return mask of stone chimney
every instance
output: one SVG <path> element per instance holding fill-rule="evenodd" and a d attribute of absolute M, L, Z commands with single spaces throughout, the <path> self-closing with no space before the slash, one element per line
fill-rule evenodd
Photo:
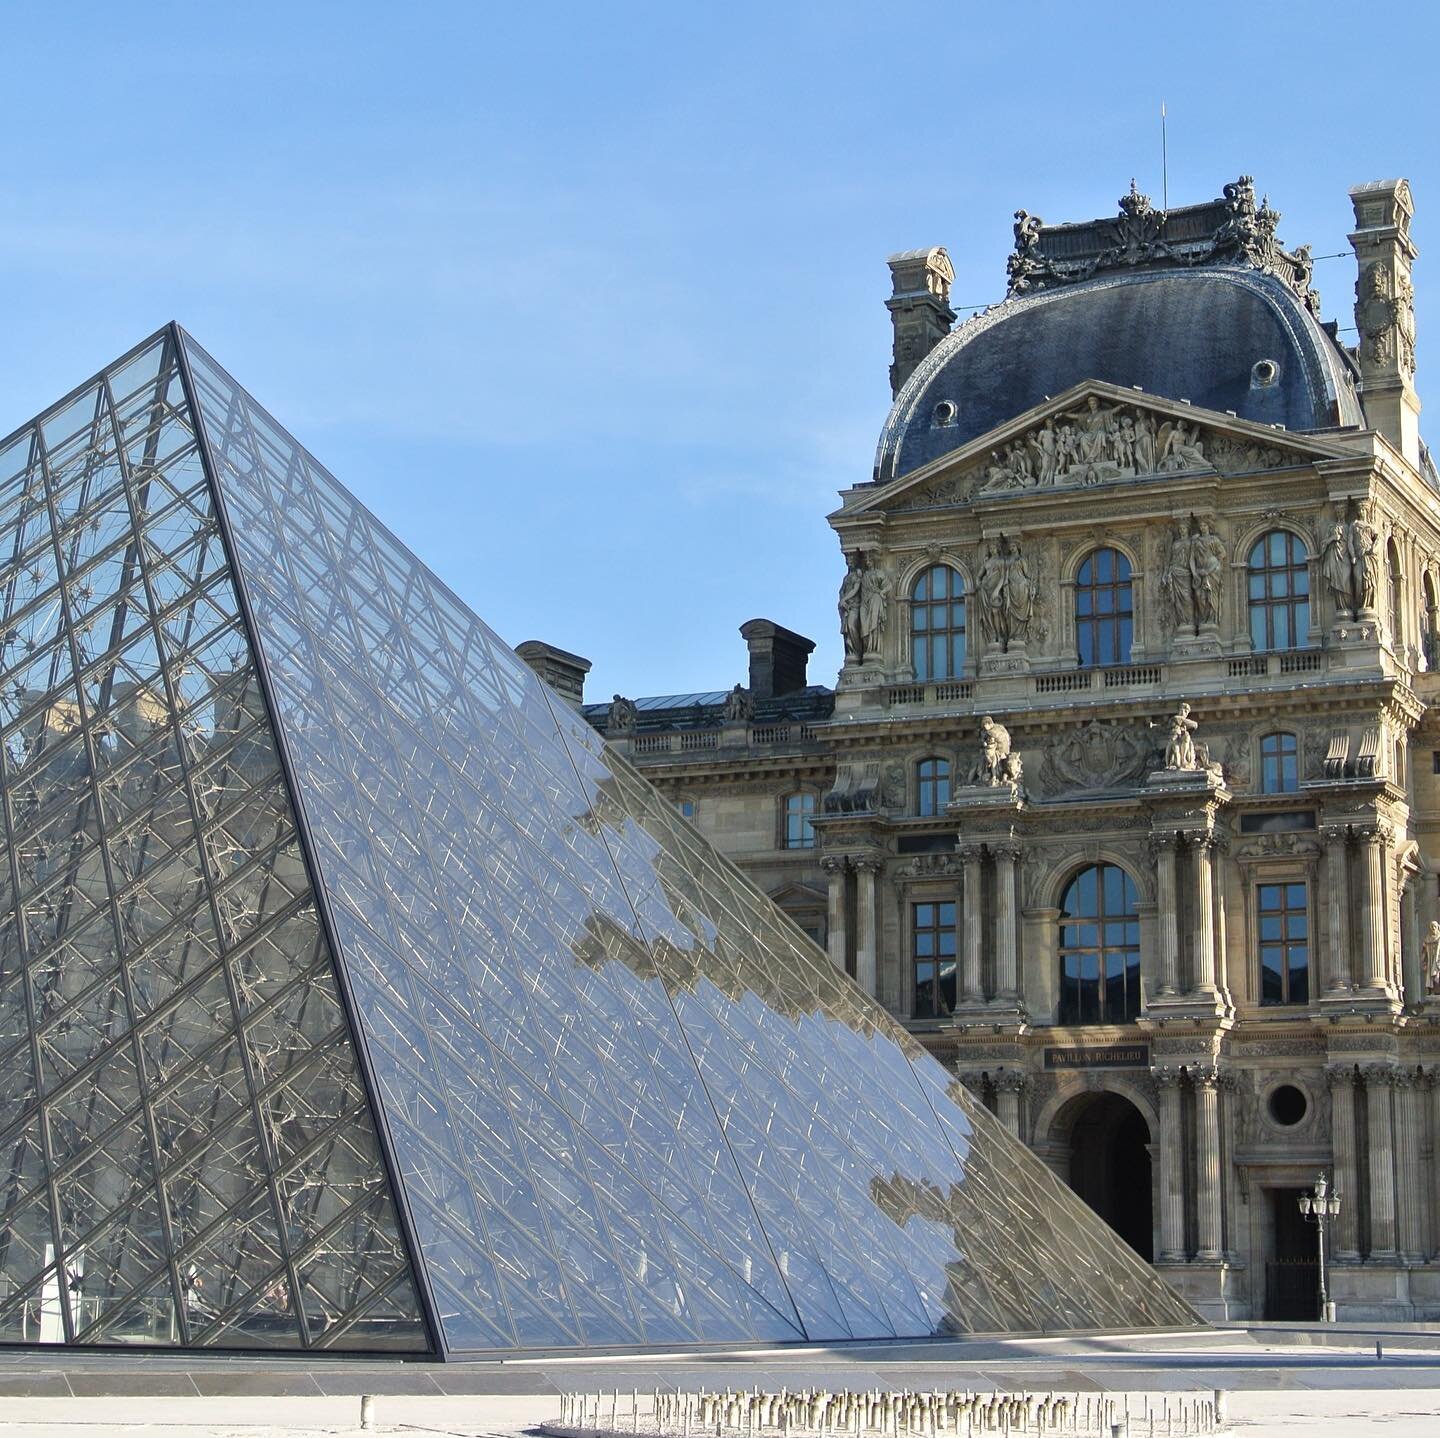
<path fill-rule="evenodd" d="M 592 666 L 591 661 L 538 640 L 528 640 L 515 646 L 515 652 L 542 680 L 577 708 L 582 704 L 585 678 Z"/>
<path fill-rule="evenodd" d="M 892 316 L 894 336 L 890 380 L 893 398 L 920 362 L 950 331 L 957 316 L 948 303 L 955 272 L 946 251 L 939 247 L 902 252 L 889 257 L 888 264 L 892 275 L 893 295 L 885 302 Z"/>
<path fill-rule="evenodd" d="M 1348 237 L 1357 259 L 1355 318 L 1359 336 L 1360 393 L 1367 424 L 1378 431 L 1418 469 L 1421 456 L 1418 421 L 1421 405 L 1415 390 L 1415 315 L 1411 266 L 1418 253 L 1409 233 L 1414 208 L 1407 180 L 1373 181 L 1350 190 L 1357 229 Z"/>
<path fill-rule="evenodd" d="M 782 696 L 807 687 L 807 658 L 816 646 L 814 642 L 769 620 L 753 618 L 739 627 L 749 649 L 749 689 L 752 700 L 768 699 Z"/>

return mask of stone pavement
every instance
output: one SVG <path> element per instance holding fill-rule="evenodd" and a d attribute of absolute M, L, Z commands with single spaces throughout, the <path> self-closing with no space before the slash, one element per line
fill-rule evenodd
<path fill-rule="evenodd" d="M 702 1387 L 948 1388 L 1151 1393 L 1220 1388 L 1229 1392 L 1236 1438 L 1306 1438 L 1313 1433 L 1345 1438 L 1436 1438 L 1440 1433 L 1440 1332 L 1398 1328 L 1378 1332 L 1386 1353 L 1376 1362 L 1373 1329 L 1321 1330 L 1299 1325 L 1295 1329 L 1220 1330 L 1164 1336 L 903 1343 L 729 1353 L 536 1359 L 457 1365 L 237 1357 L 202 1363 L 190 1356 L 11 1352 L 0 1354 L 0 1438 L 360 1438 L 360 1394 L 376 1394 L 377 1433 L 419 1435 L 511 1435 L 557 1416 L 561 1392 Z"/>

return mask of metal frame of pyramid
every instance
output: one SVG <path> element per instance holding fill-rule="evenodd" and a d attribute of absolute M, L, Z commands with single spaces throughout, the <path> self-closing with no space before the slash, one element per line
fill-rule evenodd
<path fill-rule="evenodd" d="M 0 783 L 6 856 L 0 884 L 0 1343 L 382 1351 L 449 1357 L 529 1349 L 732 1344 L 1196 1324 L 1192 1310 L 651 789 L 185 333 L 169 325 L 0 444 Z"/>

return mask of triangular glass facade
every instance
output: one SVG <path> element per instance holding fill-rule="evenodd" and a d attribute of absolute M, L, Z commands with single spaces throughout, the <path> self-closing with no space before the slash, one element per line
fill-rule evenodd
<path fill-rule="evenodd" d="M 781 1341 L 1195 1323 L 1194 1316 L 1138 1258 L 679 817 L 184 333 L 172 327 L 0 448 L 0 583 L 6 585 L 0 711 L 8 866 L 0 952 L 0 1341 L 416 1349 L 451 1355 L 528 1348 Z"/>

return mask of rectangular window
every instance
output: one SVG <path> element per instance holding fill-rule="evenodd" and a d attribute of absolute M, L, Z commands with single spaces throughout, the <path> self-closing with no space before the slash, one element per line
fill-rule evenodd
<path fill-rule="evenodd" d="M 912 952 L 914 968 L 914 1017 L 919 1018 L 937 1018 L 946 1016 L 953 1011 L 956 1000 L 956 904 L 952 901 L 916 903 L 912 905 Z"/>
<path fill-rule="evenodd" d="M 696 803 L 693 799 L 682 798 L 675 801 L 677 810 L 684 819 L 693 821 L 696 814 Z"/>
<path fill-rule="evenodd" d="M 1309 923 L 1307 885 L 1303 882 L 1261 883 L 1257 887 L 1257 927 L 1259 942 L 1260 993 L 1262 1005 L 1305 1004 L 1309 1002 Z"/>
<path fill-rule="evenodd" d="M 815 847 L 816 839 L 811 819 L 815 811 L 815 795 L 811 793 L 795 793 L 785 797 L 783 840 L 785 849 L 806 849 Z"/>

